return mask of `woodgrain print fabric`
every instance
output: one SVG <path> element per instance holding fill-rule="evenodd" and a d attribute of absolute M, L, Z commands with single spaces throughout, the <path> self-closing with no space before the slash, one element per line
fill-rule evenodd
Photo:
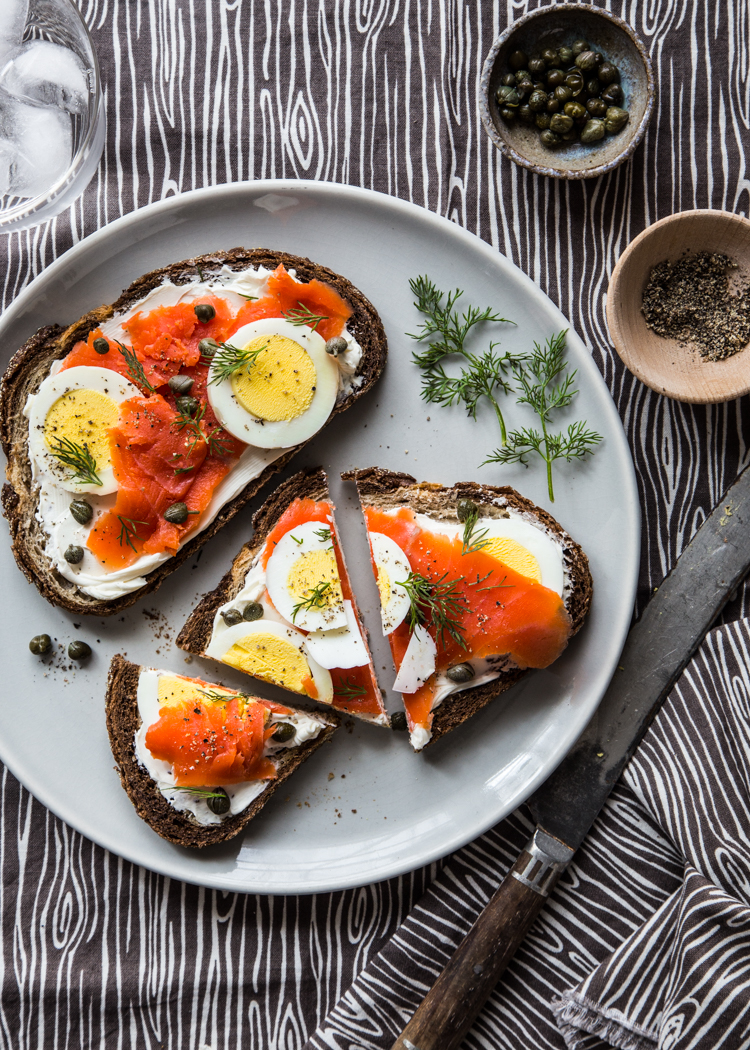
<path fill-rule="evenodd" d="M 527 272 L 561 308 L 590 349 L 619 409 L 635 458 L 644 515 L 644 542 L 639 602 L 656 586 L 750 455 L 747 401 L 712 407 L 685 406 L 656 396 L 624 370 L 609 343 L 603 310 L 607 281 L 619 253 L 646 224 L 680 209 L 711 206 L 747 214 L 749 185 L 745 157 L 750 117 L 750 10 L 744 0 L 622 0 L 601 4 L 633 24 L 651 53 L 660 90 L 654 120 L 633 161 L 600 179 L 571 184 L 538 178 L 501 157 L 481 130 L 475 102 L 479 73 L 494 36 L 537 3 L 442 0 L 78 0 L 97 47 L 104 77 L 109 136 L 98 174 L 69 212 L 30 231 L 1 237 L 3 303 L 8 304 L 34 276 L 71 245 L 121 214 L 182 191 L 226 181 L 272 177 L 330 180 L 380 190 L 440 213 L 483 238 Z M 206 892 L 148 873 L 102 851 L 46 812 L 6 772 L 0 794 L 1 1047 L 256 1048 L 299 1050 L 380 948 L 400 950 L 390 938 L 441 866 L 360 890 L 314 897 L 277 899 Z M 549 1001 L 587 975 L 658 909 L 682 881 L 682 855 L 623 783 L 574 869 L 576 884 L 559 895 L 520 956 L 497 1009 L 485 1011 L 468 1041 L 473 1047 L 563 1046 Z M 455 932 L 521 846 L 529 828 L 520 812 L 462 852 L 460 875 L 444 870 L 450 898 L 444 927 Z M 400 937 L 415 936 L 412 955 L 441 959 L 441 928 L 432 928 L 429 897 Z M 743 593 L 727 617 L 748 611 Z M 403 979 L 397 967 L 387 988 Z"/>

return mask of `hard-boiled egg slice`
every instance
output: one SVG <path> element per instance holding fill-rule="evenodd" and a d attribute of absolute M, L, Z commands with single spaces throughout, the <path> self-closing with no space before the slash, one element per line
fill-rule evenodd
<path fill-rule="evenodd" d="M 306 636 L 301 632 L 274 621 L 262 619 L 235 625 L 210 642 L 205 654 L 259 679 L 303 695 L 312 695 L 307 687 L 311 677 L 317 693 L 315 698 L 329 704 L 333 697 L 333 686 L 330 673 L 305 651 Z"/>
<path fill-rule="evenodd" d="M 347 622 L 345 627 L 332 630 L 317 630 L 307 635 L 305 645 L 308 653 L 322 666 L 329 669 L 336 668 L 347 669 L 368 664 L 368 655 L 357 618 L 350 601 L 346 600 L 343 602 Z"/>
<path fill-rule="evenodd" d="M 47 377 L 34 396 L 29 415 L 29 451 L 39 470 L 53 477 L 63 487 L 70 492 L 105 494 L 116 491 L 118 487 L 111 464 L 109 433 L 118 421 L 120 403 L 134 397 L 142 396 L 140 390 L 131 382 L 112 370 L 91 366 L 77 366 Z M 76 460 L 88 464 L 92 477 L 100 479 L 101 485 L 85 479 L 86 474 L 76 473 Z"/>
<path fill-rule="evenodd" d="M 475 533 L 487 530 L 482 542 L 486 544 L 482 549 L 483 553 L 490 555 L 520 574 L 535 580 L 562 596 L 564 581 L 564 574 L 562 553 L 560 548 L 547 533 L 519 517 L 514 516 L 506 519 L 487 519 L 478 521 Z"/>
<path fill-rule="evenodd" d="M 345 627 L 347 623 L 338 569 L 329 526 L 317 521 L 309 521 L 296 526 L 282 536 L 271 554 L 266 567 L 266 586 L 272 602 L 279 614 L 291 624 L 308 631 L 329 630 Z"/>
<path fill-rule="evenodd" d="M 414 629 L 410 638 L 409 643 L 393 687 L 395 691 L 403 693 L 412 693 L 417 691 L 436 670 L 436 644 L 426 628 L 418 624 Z"/>
<path fill-rule="evenodd" d="M 410 608 L 410 599 L 404 587 L 399 585 L 399 581 L 406 581 L 411 570 L 407 557 L 401 548 L 389 537 L 383 533 L 369 532 L 369 539 L 373 558 L 377 572 L 377 581 L 381 603 L 381 617 L 384 635 L 390 634 L 403 620 Z"/>
<path fill-rule="evenodd" d="M 324 339 L 311 328 L 277 318 L 265 318 L 243 326 L 227 340 L 228 345 L 248 354 L 248 362 L 226 378 L 221 378 L 222 366 L 226 361 L 228 352 L 220 350 L 215 354 L 209 371 L 208 398 L 219 421 L 228 432 L 244 442 L 263 448 L 287 448 L 309 439 L 325 424 L 335 405 L 339 381 L 339 371 L 333 358 L 326 352 Z"/>

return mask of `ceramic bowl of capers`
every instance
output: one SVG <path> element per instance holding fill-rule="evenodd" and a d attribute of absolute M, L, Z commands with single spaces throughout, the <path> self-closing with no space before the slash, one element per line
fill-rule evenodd
<path fill-rule="evenodd" d="M 480 111 L 485 129 L 496 146 L 516 163 L 543 175 L 568 179 L 584 179 L 604 174 L 631 157 L 644 134 L 654 106 L 654 79 L 649 56 L 639 38 L 625 22 L 603 10 L 586 5 L 562 3 L 536 10 L 511 24 L 494 43 L 483 68 L 480 91 Z"/>

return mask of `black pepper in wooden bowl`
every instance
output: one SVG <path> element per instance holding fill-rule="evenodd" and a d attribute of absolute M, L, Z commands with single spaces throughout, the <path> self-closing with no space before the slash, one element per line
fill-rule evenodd
<path fill-rule="evenodd" d="M 736 262 L 726 255 L 704 251 L 686 253 L 674 263 L 666 260 L 654 266 L 643 294 L 642 311 L 647 325 L 658 335 L 695 346 L 704 359 L 714 361 L 722 360 L 735 354 L 750 342 L 750 284 L 744 276 L 730 284 L 729 273 L 738 270 Z"/>

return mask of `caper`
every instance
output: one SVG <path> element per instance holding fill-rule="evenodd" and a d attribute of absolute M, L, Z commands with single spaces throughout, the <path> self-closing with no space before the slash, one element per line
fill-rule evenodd
<path fill-rule="evenodd" d="M 560 135 L 561 139 L 565 142 L 571 142 L 576 140 L 578 132 L 577 133 L 577 128 L 573 127 L 570 131 Z"/>
<path fill-rule="evenodd" d="M 623 102 L 624 96 L 622 89 L 619 84 L 613 83 L 606 87 L 606 89 L 601 92 L 601 99 L 609 105 L 618 106 Z"/>
<path fill-rule="evenodd" d="M 176 399 L 176 406 L 179 412 L 185 415 L 192 416 L 199 409 L 199 402 L 195 397 L 188 395 L 181 396 Z"/>
<path fill-rule="evenodd" d="M 199 322 L 204 324 L 210 322 L 216 315 L 215 308 L 210 304 L 201 303 L 194 306 L 194 312 Z"/>
<path fill-rule="evenodd" d="M 536 114 L 535 123 L 536 127 L 541 131 L 545 130 L 549 128 L 551 118 L 549 113 L 545 112 Z"/>
<path fill-rule="evenodd" d="M 253 601 L 246 604 L 243 609 L 242 614 L 243 620 L 252 622 L 263 617 L 264 613 L 263 607 L 258 601 Z"/>
<path fill-rule="evenodd" d="M 540 140 L 545 147 L 551 149 L 555 149 L 559 147 L 562 141 L 560 137 L 552 131 L 548 129 L 541 131 Z"/>
<path fill-rule="evenodd" d="M 605 61 L 598 69 L 597 74 L 599 81 L 606 86 L 619 80 L 619 70 L 612 63 Z"/>
<path fill-rule="evenodd" d="M 223 815 L 229 812 L 231 804 L 227 792 L 221 788 L 215 788 L 213 793 L 207 800 L 207 805 L 211 812 L 217 815 Z"/>
<path fill-rule="evenodd" d="M 496 101 L 499 106 L 507 106 L 511 108 L 516 108 L 520 103 L 520 99 L 517 91 L 515 87 L 501 85 L 496 92 Z"/>
<path fill-rule="evenodd" d="M 550 123 L 550 131 L 560 135 L 569 132 L 573 127 L 573 119 L 566 115 L 557 113 L 553 116 Z"/>
<path fill-rule="evenodd" d="M 558 64 L 558 53 L 555 49 L 547 48 L 542 52 L 541 57 L 545 62 L 548 69 Z"/>
<path fill-rule="evenodd" d="M 70 564 L 78 564 L 83 560 L 84 554 L 84 549 L 80 546 L 71 544 L 64 550 L 64 559 Z"/>
<path fill-rule="evenodd" d="M 550 114 L 554 114 L 558 112 L 560 108 L 561 103 L 554 95 L 550 95 L 546 107 L 546 112 Z"/>
<path fill-rule="evenodd" d="M 598 98 L 592 98 L 587 101 L 586 108 L 591 116 L 600 118 L 605 116 L 607 109 L 607 104 Z"/>
<path fill-rule="evenodd" d="M 618 133 L 628 123 L 629 115 L 627 111 L 613 105 L 606 110 L 605 119 L 605 127 L 608 132 L 613 133 Z"/>
<path fill-rule="evenodd" d="M 471 517 L 478 513 L 479 509 L 475 502 L 467 498 L 463 498 L 458 501 L 456 509 L 457 517 L 459 522 L 464 523 Z"/>
<path fill-rule="evenodd" d="M 178 375 L 171 377 L 168 381 L 168 386 L 176 395 L 188 395 L 194 384 L 194 379 L 186 375 Z"/>
<path fill-rule="evenodd" d="M 77 660 L 81 660 L 90 656 L 92 651 L 90 646 L 85 641 L 79 640 L 73 640 L 68 646 L 68 650 L 67 650 L 69 658 Z"/>
<path fill-rule="evenodd" d="M 163 516 L 165 520 L 173 524 L 184 524 L 188 518 L 188 506 L 183 502 L 177 502 L 168 506 L 165 510 Z"/>
<path fill-rule="evenodd" d="M 219 343 L 215 340 L 211 338 L 201 339 L 198 345 L 198 349 L 203 356 L 208 358 L 212 357 L 219 348 Z"/>
<path fill-rule="evenodd" d="M 594 57 L 594 52 L 590 51 L 586 51 L 577 55 L 575 62 L 576 67 L 583 72 L 591 72 L 597 68 L 597 64 Z"/>
<path fill-rule="evenodd" d="M 554 92 L 556 98 L 563 104 L 573 98 L 571 89 L 567 85 L 563 85 L 556 88 Z"/>
<path fill-rule="evenodd" d="M 527 103 L 532 110 L 536 112 L 543 110 L 546 106 L 547 100 L 547 94 L 542 91 L 535 90 L 529 98 Z"/>
<path fill-rule="evenodd" d="M 103 355 L 108 353 L 110 348 L 108 340 L 102 337 L 94 339 L 93 348 L 97 354 Z"/>
<path fill-rule="evenodd" d="M 506 122 L 511 123 L 515 121 L 517 113 L 516 109 L 505 106 L 500 109 L 500 115 Z"/>
<path fill-rule="evenodd" d="M 31 652 L 37 655 L 43 655 L 49 651 L 51 647 L 51 639 L 49 635 L 45 634 L 39 634 L 41 635 L 34 636 L 29 643 L 29 648 Z"/>
<path fill-rule="evenodd" d="M 545 73 L 546 69 L 546 63 L 543 58 L 537 56 L 529 60 L 528 67 L 529 72 L 533 75 L 537 75 Z"/>
<path fill-rule="evenodd" d="M 516 72 L 523 69 L 527 66 L 528 60 L 526 55 L 522 50 L 517 50 L 510 54 L 508 63 L 510 67 L 510 69 Z"/>
<path fill-rule="evenodd" d="M 93 515 L 93 507 L 85 500 L 73 500 L 70 505 L 70 513 L 79 524 L 85 525 L 90 521 Z"/>
<path fill-rule="evenodd" d="M 465 662 L 449 667 L 445 674 L 453 683 L 463 683 L 472 680 L 475 676 L 475 671 L 470 663 Z"/>
<path fill-rule="evenodd" d="M 516 86 L 516 78 L 514 73 L 507 73 L 502 76 L 501 80 L 501 84 L 507 86 Z"/>
<path fill-rule="evenodd" d="M 295 734 L 295 728 L 291 723 L 279 722 L 272 736 L 273 742 L 282 743 L 291 740 Z"/>
<path fill-rule="evenodd" d="M 533 82 L 527 74 L 526 78 L 522 79 L 517 82 L 516 89 L 521 99 L 523 99 L 534 90 Z"/>
<path fill-rule="evenodd" d="M 558 57 L 559 61 L 562 66 L 567 66 L 571 64 L 574 58 L 573 52 L 571 48 L 566 46 L 561 46 L 558 50 Z"/>
<path fill-rule="evenodd" d="M 577 40 L 572 45 L 570 49 L 574 58 L 582 53 L 590 50 L 588 42 L 584 40 Z"/>
<path fill-rule="evenodd" d="M 602 89 L 602 86 L 597 78 L 591 78 L 585 82 L 585 89 L 591 97 L 597 97 Z"/>
<path fill-rule="evenodd" d="M 540 80 L 533 82 L 532 86 L 534 90 L 540 91 L 546 94 L 546 83 Z"/>
<path fill-rule="evenodd" d="M 547 86 L 553 89 L 565 83 L 565 74 L 561 69 L 556 68 L 551 70 L 547 75 Z"/>
<path fill-rule="evenodd" d="M 571 91 L 574 98 L 584 90 L 584 78 L 580 72 L 574 72 L 566 75 L 565 84 Z"/>
<path fill-rule="evenodd" d="M 240 623 L 244 620 L 242 614 L 239 609 L 230 609 L 221 612 L 221 616 L 227 626 L 230 627 Z"/>
<path fill-rule="evenodd" d="M 573 101 L 567 103 L 564 107 L 564 114 L 570 117 L 574 120 L 585 118 L 587 116 L 587 112 L 583 105 L 577 102 Z"/>
<path fill-rule="evenodd" d="M 518 113 L 519 118 L 526 123 L 533 124 L 535 119 L 535 114 L 528 105 L 524 105 L 519 108 Z"/>
<path fill-rule="evenodd" d="M 581 131 L 580 136 L 581 142 L 587 144 L 595 142 L 603 138 L 605 134 L 605 125 L 604 121 L 595 118 L 587 121 Z"/>
<path fill-rule="evenodd" d="M 406 716 L 403 710 L 392 714 L 390 718 L 390 726 L 393 731 L 406 731 L 408 727 Z"/>

